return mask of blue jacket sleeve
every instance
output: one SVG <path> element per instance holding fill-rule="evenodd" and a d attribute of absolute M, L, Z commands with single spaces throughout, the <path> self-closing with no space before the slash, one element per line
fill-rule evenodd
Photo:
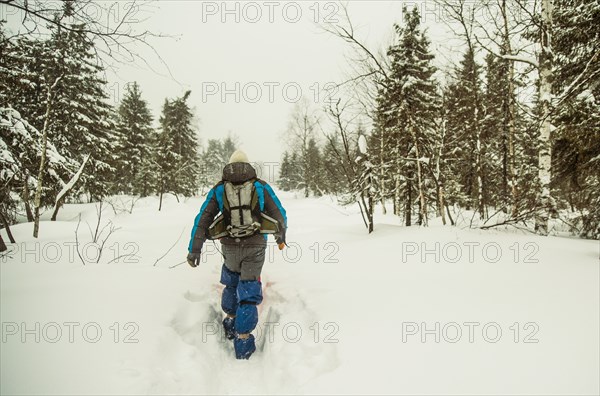
<path fill-rule="evenodd" d="M 219 197 L 217 197 L 218 189 L 219 188 L 215 187 L 210 190 L 199 212 L 195 218 L 193 227 L 191 233 L 191 238 L 188 247 L 188 251 L 192 253 L 200 253 L 204 243 L 207 238 L 208 228 L 220 211 L 220 206 L 218 202 Z"/>
<path fill-rule="evenodd" d="M 287 218 L 287 214 L 281 202 L 270 185 L 266 182 L 262 182 L 265 193 L 264 196 L 264 212 L 268 215 L 276 219 L 282 226 L 280 233 L 275 235 L 277 243 L 286 242 Z"/>

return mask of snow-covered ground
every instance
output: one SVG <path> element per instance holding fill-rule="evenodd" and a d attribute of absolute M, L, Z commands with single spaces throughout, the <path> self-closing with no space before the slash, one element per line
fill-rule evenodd
<path fill-rule="evenodd" d="M 118 213 L 105 204 L 100 229 L 111 219 L 117 228 L 105 244 L 99 263 L 93 263 L 98 248 L 89 242 L 96 227 L 96 205 L 66 205 L 56 222 L 42 221 L 39 241 L 31 238 L 32 224 L 12 227 L 17 241 L 10 258 L 0 260 L 1 316 L 2 328 L 0 385 L 1 394 L 219 394 L 223 393 L 474 394 L 599 394 L 600 346 L 599 241 L 539 236 L 508 230 L 475 230 L 431 224 L 429 228 L 403 227 L 392 217 L 378 216 L 375 233 L 367 236 L 358 212 L 336 206 L 329 198 L 309 199 L 280 194 L 289 216 L 288 250 L 281 252 L 271 243 L 263 273 L 264 294 L 258 336 L 259 351 L 248 361 L 235 361 L 232 346 L 220 335 L 220 256 L 216 245 L 207 243 L 202 265 L 194 270 L 184 263 L 190 228 L 203 199 L 195 198 L 179 203 L 170 197 L 159 213 L 155 197 L 137 201 L 132 213 Z M 81 254 L 88 263 L 84 266 L 73 245 L 79 212 L 82 218 L 78 233 Z"/>

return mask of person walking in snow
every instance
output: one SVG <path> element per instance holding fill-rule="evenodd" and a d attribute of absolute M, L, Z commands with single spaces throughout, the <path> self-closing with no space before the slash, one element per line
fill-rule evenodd
<path fill-rule="evenodd" d="M 236 359 L 248 359 L 256 349 L 254 337 L 251 333 L 258 323 L 258 314 L 257 305 L 263 301 L 260 277 L 265 258 L 267 235 L 273 234 L 280 250 L 284 248 L 287 223 L 286 212 L 276 194 L 268 183 L 258 178 L 245 153 L 238 149 L 231 156 L 228 163 L 223 170 L 222 180 L 210 190 L 194 221 L 189 244 L 187 262 L 193 267 L 198 267 L 204 242 L 208 239 L 221 239 L 224 262 L 222 268 L 220 281 L 225 287 L 222 294 L 221 306 L 226 315 L 222 322 L 226 337 L 234 342 Z"/>

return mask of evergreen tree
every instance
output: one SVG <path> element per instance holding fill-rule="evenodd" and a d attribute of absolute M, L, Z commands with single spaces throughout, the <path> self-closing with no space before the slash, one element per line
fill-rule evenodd
<path fill-rule="evenodd" d="M 483 118 L 483 105 L 481 99 L 482 95 L 480 83 L 480 67 L 475 60 L 475 55 L 472 50 L 468 50 L 463 57 L 453 83 L 448 86 L 445 105 L 447 106 L 446 143 L 446 150 L 452 154 L 449 173 L 452 174 L 461 187 L 456 201 L 467 209 L 476 208 L 483 218 L 485 205 L 483 184 L 482 159 L 485 155 L 484 140 L 481 136 L 481 125 Z"/>
<path fill-rule="evenodd" d="M 138 194 L 146 197 L 151 191 L 153 175 L 151 169 L 152 153 L 151 149 L 153 142 L 152 116 L 147 103 L 142 97 L 139 85 L 135 82 L 128 85 L 123 99 L 118 109 L 116 128 L 118 138 L 117 155 L 116 163 L 118 164 L 117 172 L 120 176 L 117 181 L 118 185 L 118 191 L 130 194 Z"/>
<path fill-rule="evenodd" d="M 553 39 L 553 47 L 556 65 L 556 77 L 553 82 L 554 92 L 558 98 L 557 109 L 552 120 L 556 128 L 553 149 L 553 189 L 559 192 L 558 197 L 567 203 L 569 209 L 581 213 L 577 218 L 577 229 L 582 237 L 600 238 L 600 119 L 600 57 L 598 53 L 598 42 L 600 42 L 600 8 L 596 3 L 583 0 L 555 0 Z"/>
<path fill-rule="evenodd" d="M 303 162 L 297 152 L 293 152 L 290 158 L 291 167 L 290 180 L 292 190 L 300 190 L 303 186 L 304 178 L 302 170 L 302 166 Z"/>
<path fill-rule="evenodd" d="M 98 63 L 92 42 L 86 38 L 84 25 L 73 25 L 73 30 L 66 32 L 59 30 L 53 33 L 49 41 L 53 52 L 50 64 L 46 64 L 47 81 L 53 81 L 55 76 L 61 77 L 51 111 L 51 126 L 49 135 L 55 142 L 59 150 L 80 163 L 88 154 L 92 157 L 81 178 L 86 191 L 92 199 L 100 199 L 110 192 L 115 174 L 115 161 L 113 155 L 117 141 L 113 132 L 114 126 L 112 119 L 113 109 L 108 103 L 109 98 L 105 89 L 106 81 L 100 77 L 103 69 Z"/>
<path fill-rule="evenodd" d="M 374 210 L 374 195 L 376 183 L 375 176 L 373 170 L 373 165 L 370 161 L 367 146 L 367 140 L 364 135 L 360 134 L 358 142 L 359 154 L 356 161 L 359 166 L 359 174 L 356 185 L 353 187 L 353 191 L 360 203 L 361 213 L 366 226 L 369 233 L 373 232 L 374 228 L 373 214 Z"/>
<path fill-rule="evenodd" d="M 223 167 L 227 164 L 230 157 L 236 149 L 238 145 L 235 138 L 229 135 L 221 140 L 217 139 L 209 139 L 207 146 L 201 155 L 201 185 L 207 187 L 211 187 L 220 180 L 221 180 Z"/>
<path fill-rule="evenodd" d="M 24 204 L 29 222 L 34 220 L 30 205 L 38 180 L 37 179 L 39 167 L 39 154 L 41 150 L 41 133 L 29 123 L 14 109 L 0 107 L 0 183 L 6 187 L 2 189 L 2 212 L 10 217 L 10 221 L 14 220 L 14 216 L 10 215 L 16 211 L 18 204 L 16 197 L 20 197 Z M 53 142 L 49 139 L 46 149 L 48 158 L 44 180 L 41 201 L 42 205 L 47 206 L 54 204 L 54 200 L 63 183 L 60 175 L 69 175 L 75 168 L 76 164 L 59 153 Z"/>
<path fill-rule="evenodd" d="M 306 156 L 307 154 L 306 169 L 308 190 L 312 192 L 314 195 L 318 196 L 322 195 L 322 167 L 321 163 L 320 150 L 314 138 L 311 138 L 308 142 L 307 151 Z"/>
<path fill-rule="evenodd" d="M 110 121 L 112 108 L 106 103 L 105 83 L 99 76 L 103 69 L 98 65 L 93 43 L 85 38 L 85 26 L 72 24 L 68 30 L 54 24 L 47 39 L 35 39 L 23 36 L 8 40 L 2 35 L 5 50 L 0 53 L 1 94 L 0 99 L 2 106 L 15 108 L 34 130 L 40 131 L 42 144 L 37 147 L 36 157 L 37 165 L 28 166 L 27 175 L 36 177 L 35 195 L 33 200 L 35 215 L 31 215 L 29 207 L 33 189 L 24 181 L 22 197 L 29 220 L 35 220 L 34 237 L 38 232 L 38 215 L 41 207 L 53 204 L 57 194 L 78 169 L 85 171 L 76 187 L 67 191 L 77 193 L 88 192 L 91 198 L 99 198 L 107 194 L 114 171 L 112 155 L 114 140 L 111 134 L 112 125 Z M 54 170 L 47 162 L 58 158 L 66 165 Z M 59 208 L 66 196 L 63 195 L 57 204 Z M 70 9 L 67 3 L 64 18 Z M 28 140 L 22 135 L 16 135 L 21 139 Z M 89 154 L 92 159 L 88 162 Z"/>
<path fill-rule="evenodd" d="M 61 155 L 76 162 L 78 166 L 87 155 L 91 153 L 92 159 L 86 168 L 80 184 L 92 197 L 99 198 L 108 192 L 114 171 L 112 154 L 115 142 L 111 118 L 112 108 L 107 102 L 108 97 L 105 91 L 105 81 L 99 77 L 103 69 L 97 63 L 93 45 L 85 36 L 85 25 L 72 25 L 68 32 L 55 28 L 47 40 L 35 40 L 24 37 L 17 38 L 0 57 L 4 67 L 0 68 L 3 94 L 1 98 L 3 106 L 12 106 L 37 130 L 42 131 L 46 123 L 49 138 Z M 68 173 L 59 176 L 64 179 L 69 177 Z"/>
<path fill-rule="evenodd" d="M 394 141 L 390 137 L 393 132 L 388 128 L 383 128 L 379 122 L 374 125 L 374 129 L 368 138 L 368 143 L 371 161 L 373 166 L 373 171 L 377 176 L 378 185 L 375 192 L 376 200 L 381 202 L 383 214 L 387 214 L 386 201 L 390 199 L 394 200 L 395 195 L 393 190 L 396 172 L 392 171 L 394 163 L 393 159 L 392 150 Z"/>
<path fill-rule="evenodd" d="M 284 191 L 288 191 L 292 190 L 291 177 L 292 169 L 292 165 L 290 161 L 290 157 L 289 153 L 285 150 L 281 164 L 278 181 L 278 186 Z"/>
<path fill-rule="evenodd" d="M 209 139 L 206 147 L 201 156 L 201 184 L 206 187 L 212 187 L 221 177 L 221 173 L 223 166 L 225 163 L 222 154 L 223 149 L 221 140 L 215 139 Z"/>
<path fill-rule="evenodd" d="M 158 143 L 157 159 L 159 174 L 159 181 L 158 190 L 161 198 L 159 206 L 159 211 L 162 206 L 162 197 L 164 193 L 171 193 L 177 195 L 191 196 L 196 192 L 199 185 L 198 180 L 198 169 L 199 161 L 197 137 L 192 127 L 193 114 L 187 103 L 191 91 L 187 91 L 182 97 L 171 100 L 166 99 L 163 106 L 162 114 L 160 118 L 160 132 L 157 139 Z"/>
<path fill-rule="evenodd" d="M 405 20 L 403 26 L 395 25 L 397 40 L 388 50 L 387 54 L 390 60 L 390 72 L 382 90 L 378 93 L 377 123 L 386 139 L 391 139 L 392 163 L 389 168 L 394 169 L 394 212 L 400 215 L 400 202 L 404 194 L 406 226 L 411 224 L 413 199 L 413 193 L 417 194 L 418 208 L 418 224 L 426 224 L 428 192 L 424 168 L 427 164 L 427 156 L 436 139 L 436 116 L 439 105 L 439 98 L 433 76 L 436 70 L 432 64 L 433 56 L 429 51 L 429 41 L 420 25 L 420 17 L 416 7 L 410 12 L 404 9 Z"/>
<path fill-rule="evenodd" d="M 228 161 L 231 155 L 235 152 L 236 148 L 238 145 L 235 140 L 231 135 L 228 135 L 223 141 L 222 143 L 221 156 L 223 160 L 223 164 L 227 164 Z"/>

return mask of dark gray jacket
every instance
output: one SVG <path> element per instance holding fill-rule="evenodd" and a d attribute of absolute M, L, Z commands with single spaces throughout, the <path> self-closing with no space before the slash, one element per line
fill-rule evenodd
<path fill-rule="evenodd" d="M 280 233 L 275 235 L 277 243 L 285 242 L 285 236 L 287 225 L 287 219 L 286 212 L 271 186 L 265 181 L 257 178 L 256 171 L 249 163 L 232 163 L 224 167 L 222 180 L 210 190 L 198 214 L 195 219 L 188 248 L 189 252 L 196 253 L 200 252 L 204 243 L 208 237 L 208 229 L 215 218 L 223 209 L 224 182 L 241 183 L 254 179 L 254 183 L 258 197 L 260 209 L 264 213 L 278 221 L 281 226 Z M 225 237 L 221 239 L 221 244 L 266 245 L 266 235 L 256 234 L 245 238 L 235 238 Z"/>

